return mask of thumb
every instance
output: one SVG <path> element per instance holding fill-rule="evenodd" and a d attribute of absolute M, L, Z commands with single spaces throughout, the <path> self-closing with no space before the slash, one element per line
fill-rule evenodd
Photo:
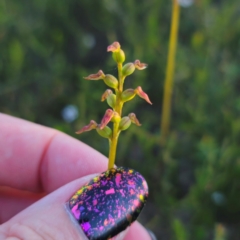
<path fill-rule="evenodd" d="M 128 232 L 125 238 L 121 233 L 137 218 L 145 203 L 148 195 L 148 188 L 145 180 L 139 173 L 131 169 L 123 168 L 111 169 L 99 175 L 90 175 L 74 181 L 60 188 L 32 205 L 11 219 L 7 222 L 0 226 L 0 240 L 2 232 L 4 237 L 14 240 L 17 239 L 35 240 L 48 239 L 59 239 L 104 240 L 117 236 L 126 239 L 131 235 L 131 240 L 137 239 L 140 240 L 146 239 L 147 234 L 144 228 L 136 227 L 136 224 L 129 228 Z M 129 234 L 130 229 L 139 229 L 134 238 L 134 233 Z"/>

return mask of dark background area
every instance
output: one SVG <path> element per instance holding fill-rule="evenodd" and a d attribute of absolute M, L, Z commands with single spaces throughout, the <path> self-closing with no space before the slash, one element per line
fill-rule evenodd
<path fill-rule="evenodd" d="M 117 69 L 106 49 L 113 41 L 119 41 L 126 54 L 128 63 L 137 59 L 150 64 L 146 70 L 136 72 L 126 80 L 126 87 L 134 88 L 141 85 L 153 103 L 152 107 L 138 97 L 125 105 L 123 113 L 135 112 L 142 125 L 141 127 L 133 126 L 127 131 L 121 134 L 119 144 L 116 164 L 135 168 L 146 177 L 150 188 L 150 199 L 140 219 L 143 224 L 154 231 L 160 240 L 215 240 L 240 240 L 240 11 L 240 0 L 225 1 L 221 0 L 198 0 L 186 7 L 181 7 L 181 14 L 174 83 L 171 130 L 166 145 L 161 148 L 159 142 L 162 101 L 171 17 L 171 1 L 155 0 L 142 1 L 132 0 L 105 0 L 99 1 L 81 0 L 20 0 L 1 0 L 0 8 L 0 111 L 15 116 L 58 129 L 83 141 L 104 154 L 108 155 L 108 142 L 94 131 L 77 136 L 74 132 L 92 120 L 100 121 L 107 107 L 107 103 L 101 103 L 100 98 L 106 87 L 101 81 L 87 81 L 82 78 L 101 69 L 106 73 L 117 75 Z"/>

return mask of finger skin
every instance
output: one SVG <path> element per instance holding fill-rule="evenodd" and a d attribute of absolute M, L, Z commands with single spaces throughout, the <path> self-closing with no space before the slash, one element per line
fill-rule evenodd
<path fill-rule="evenodd" d="M 5 223 L 0 226 L 0 235 L 2 232 L 2 236 L 9 237 L 17 237 L 20 239 L 30 239 L 28 236 L 35 237 L 31 239 L 81 239 L 85 239 L 85 238 L 81 229 L 77 223 L 73 218 L 71 218 L 65 207 L 65 204 L 75 192 L 77 190 L 96 175 L 90 175 L 74 181 L 62 187 L 50 194 L 43 198 L 20 213 Z M 129 240 L 150 240 L 149 236 L 145 229 L 138 223 L 135 222 L 129 229 L 124 239 Z M 0 237 L 1 240 L 1 234 Z"/>
<path fill-rule="evenodd" d="M 0 185 L 36 192 L 50 192 L 67 183 L 82 176 L 103 171 L 107 168 L 107 159 L 103 155 L 81 142 L 65 134 L 55 130 L 9 116 L 4 114 L 0 114 L 0 169 L 4 169 L 0 175 Z"/>
<path fill-rule="evenodd" d="M 136 239 L 143 240 L 151 240 L 151 238 L 146 230 L 140 223 L 136 221 L 137 222 L 134 222 L 131 226 L 124 239 L 125 240 L 138 240 Z"/>
<path fill-rule="evenodd" d="M 40 199 L 46 195 L 46 193 L 36 193 L 25 191 L 20 190 L 7 187 L 1 187 L 0 185 L 0 224 L 1 224 L 7 221 L 15 215 L 32 204 Z"/>
<path fill-rule="evenodd" d="M 76 183 L 73 182 L 62 187 L 51 194 L 48 195 L 40 200 L 21 212 L 5 223 L 0 226 L 0 231 L 5 235 L 4 239 L 8 237 L 15 237 L 19 239 L 37 239 L 41 240 L 46 239 L 84 239 L 84 235 L 82 234 L 80 230 L 72 220 L 66 210 L 65 205 L 68 199 L 78 187 L 76 187 Z M 89 180 L 93 176 L 90 176 L 77 180 L 77 185 L 81 186 Z"/>
<path fill-rule="evenodd" d="M 89 174 L 104 172 L 107 168 L 107 158 L 98 152 L 87 145 L 73 138 L 61 133 L 55 136 L 52 141 L 43 159 L 41 168 L 40 172 L 42 184 L 44 191 L 50 192 L 67 183 L 71 181 Z"/>

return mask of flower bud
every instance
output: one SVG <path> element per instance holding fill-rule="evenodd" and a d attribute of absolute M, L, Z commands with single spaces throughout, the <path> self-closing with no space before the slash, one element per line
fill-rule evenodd
<path fill-rule="evenodd" d="M 113 94 L 111 94 L 107 97 L 107 101 L 108 105 L 114 109 L 116 104 L 116 95 L 112 93 Z"/>
<path fill-rule="evenodd" d="M 105 113 L 99 126 L 100 129 L 103 129 L 111 120 L 114 114 L 114 111 L 111 109 L 107 109 Z"/>
<path fill-rule="evenodd" d="M 137 69 L 140 70 L 145 70 L 143 69 L 147 68 L 148 65 L 144 63 L 142 63 L 138 60 L 135 60 L 134 64 Z"/>
<path fill-rule="evenodd" d="M 119 130 L 123 131 L 129 128 L 131 124 L 131 121 L 129 117 L 127 116 L 126 116 L 122 118 L 119 124 Z"/>
<path fill-rule="evenodd" d="M 124 77 L 130 75 L 135 71 L 135 67 L 133 63 L 128 63 L 124 65 L 122 69 L 122 73 Z"/>
<path fill-rule="evenodd" d="M 98 128 L 100 127 L 96 128 L 97 133 L 101 136 L 105 138 L 111 138 L 112 136 L 112 132 L 111 128 L 110 128 L 107 126 L 106 126 L 102 129 Z"/>
<path fill-rule="evenodd" d="M 103 94 L 101 98 L 101 100 L 102 102 L 106 100 L 107 99 L 109 95 L 113 94 L 112 90 L 108 89 L 103 93 Z"/>
<path fill-rule="evenodd" d="M 99 70 L 98 73 L 94 74 L 90 74 L 88 77 L 84 77 L 84 79 L 89 80 L 99 80 L 104 78 L 105 76 L 105 75 L 102 70 Z"/>
<path fill-rule="evenodd" d="M 108 45 L 107 51 L 109 52 L 111 51 L 113 53 L 112 56 L 115 62 L 119 63 L 123 63 L 125 60 L 125 54 L 123 50 L 121 50 L 121 47 L 119 43 L 118 42 L 114 42 L 114 43 L 109 46 Z"/>
<path fill-rule="evenodd" d="M 116 112 L 114 112 L 114 114 L 111 120 L 113 122 L 120 122 L 121 118 L 119 114 Z"/>
<path fill-rule="evenodd" d="M 103 79 L 106 85 L 110 87 L 115 89 L 118 88 L 118 81 L 113 75 L 107 74 Z"/>
<path fill-rule="evenodd" d="M 124 51 L 120 49 L 119 51 L 113 52 L 112 56 L 115 62 L 118 63 L 123 63 L 125 60 L 125 55 Z"/>
<path fill-rule="evenodd" d="M 91 120 L 89 124 L 83 127 L 83 128 L 76 132 L 76 134 L 81 134 L 81 133 L 89 131 L 93 129 L 96 129 L 98 125 L 97 124 L 94 120 Z"/>
<path fill-rule="evenodd" d="M 119 43 L 120 42 L 115 42 L 117 41 L 114 42 L 110 45 L 107 47 L 107 52 L 115 52 L 119 51 L 121 47 Z"/>
<path fill-rule="evenodd" d="M 131 113 L 127 116 L 130 118 L 131 122 L 137 125 L 137 126 L 141 126 L 141 125 L 138 119 L 137 119 L 135 114 L 133 113 Z"/>
<path fill-rule="evenodd" d="M 147 94 L 142 90 L 141 86 L 138 86 L 134 91 L 137 95 L 145 100 L 150 104 L 152 105 L 152 103 L 149 98 Z"/>
<path fill-rule="evenodd" d="M 124 91 L 123 91 L 121 95 L 121 100 L 125 102 L 130 100 L 135 97 L 136 94 L 134 89 L 128 89 Z"/>

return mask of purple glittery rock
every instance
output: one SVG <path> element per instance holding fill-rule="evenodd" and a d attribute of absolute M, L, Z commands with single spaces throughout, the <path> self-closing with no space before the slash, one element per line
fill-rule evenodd
<path fill-rule="evenodd" d="M 131 169 L 120 167 L 115 169 L 113 168 L 94 178 L 73 195 L 69 202 L 70 209 L 73 215 L 79 223 L 87 237 L 91 240 L 104 240 L 114 236 L 128 227 L 138 216 L 145 204 L 148 196 L 148 187 L 146 182 L 142 175 Z"/>

